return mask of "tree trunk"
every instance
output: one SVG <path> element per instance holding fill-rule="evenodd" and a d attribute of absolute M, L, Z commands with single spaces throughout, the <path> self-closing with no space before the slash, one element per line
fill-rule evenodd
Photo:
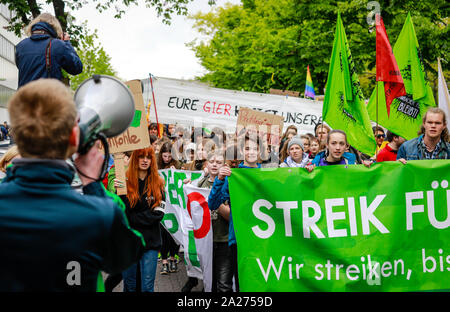
<path fill-rule="evenodd" d="M 59 20 L 62 28 L 63 32 L 66 32 L 67 28 L 67 15 L 64 11 L 65 7 L 65 5 L 64 1 L 60 0 L 53 0 L 53 6 L 55 13 L 56 18 Z"/>
<path fill-rule="evenodd" d="M 41 14 L 40 10 L 37 4 L 36 0 L 27 0 L 28 4 L 29 7 L 33 17 L 33 19 L 37 17 L 37 16 Z"/>

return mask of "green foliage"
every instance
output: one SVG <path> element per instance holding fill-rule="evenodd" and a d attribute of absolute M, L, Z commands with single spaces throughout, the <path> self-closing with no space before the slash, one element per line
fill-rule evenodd
<path fill-rule="evenodd" d="M 85 34 L 77 49 L 77 53 L 83 64 L 83 71 L 81 74 L 73 76 L 69 75 L 71 88 L 74 90 L 85 80 L 91 77 L 95 74 L 98 74 L 114 76 L 117 74 L 110 64 L 111 58 L 104 50 L 102 46 L 97 43 L 98 37 L 96 29 L 92 34 L 88 31 L 86 24 L 82 24 Z"/>
<path fill-rule="evenodd" d="M 74 47 L 78 47 L 78 42 L 83 39 L 82 26 L 76 24 L 70 13 L 79 9 L 85 4 L 87 4 L 87 0 L 6 0 L 0 0 L 0 4 L 6 4 L 11 11 L 15 11 L 16 15 L 11 19 L 7 28 L 9 31 L 13 31 L 16 35 L 20 36 L 24 27 L 35 17 L 41 13 L 43 4 L 50 4 L 53 6 L 56 16 L 60 22 L 64 32 L 67 32 L 71 38 L 71 42 Z M 187 15 L 187 5 L 194 0 L 145 0 L 146 7 L 155 9 L 159 18 L 160 16 L 165 24 L 170 24 L 171 18 L 174 14 L 179 15 Z M 139 4 L 139 0 L 91 0 L 96 6 L 97 11 L 101 13 L 106 10 L 113 8 L 115 12 L 114 18 L 121 18 L 126 12 L 126 8 L 130 6 Z M 214 4 L 216 0 L 207 0 L 210 5 Z"/>
<path fill-rule="evenodd" d="M 309 64 L 316 94 L 322 94 L 326 83 L 338 10 L 340 12 L 365 97 L 370 95 L 374 86 L 375 60 L 375 31 L 368 23 L 372 9 L 366 0 L 339 1 L 327 0 L 244 0 L 242 5 L 228 5 L 205 14 L 199 13 L 190 17 L 195 21 L 194 26 L 207 40 L 196 39 L 188 44 L 194 52 L 208 72 L 198 79 L 217 87 L 259 92 L 268 92 L 270 88 L 304 92 L 307 66 Z M 449 60 L 448 5 L 445 0 L 421 1 L 407 0 L 378 1 L 392 46 L 394 45 L 409 11 L 411 12 L 426 68 L 432 78 L 436 75 L 436 58 L 440 57 L 445 60 Z M 443 62 L 444 70 L 449 70 L 449 65 Z M 274 83 L 271 79 L 273 73 Z"/>

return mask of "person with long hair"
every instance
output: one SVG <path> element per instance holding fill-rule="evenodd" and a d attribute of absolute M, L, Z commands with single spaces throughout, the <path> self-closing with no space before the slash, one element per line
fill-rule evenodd
<path fill-rule="evenodd" d="M 178 254 L 179 250 L 179 246 L 168 231 L 161 223 L 160 225 L 161 230 L 162 244 L 160 249 L 161 255 L 162 265 L 161 274 L 165 275 L 169 273 L 174 273 L 178 271 L 177 261 L 175 258 Z M 181 165 L 179 162 L 172 157 L 172 147 L 173 145 L 169 142 L 165 142 L 161 147 L 160 151 L 158 155 L 158 169 L 180 169 Z"/>
<path fill-rule="evenodd" d="M 284 153 L 284 157 L 281 162 L 280 167 L 300 167 L 304 168 L 307 164 L 309 160 L 308 154 L 305 152 L 303 143 L 300 137 L 295 136 L 285 142 L 285 146 L 283 148 Z"/>
<path fill-rule="evenodd" d="M 317 166 L 344 165 L 351 165 L 356 164 L 356 158 L 355 154 L 346 151 L 349 145 L 347 140 L 347 136 L 345 132 L 337 129 L 332 129 L 327 135 L 327 141 L 326 150 L 318 154 L 305 168 L 310 172 Z M 370 167 L 373 161 L 369 160 L 365 160 L 361 162 L 365 167 Z"/>
<path fill-rule="evenodd" d="M 141 275 L 141 291 L 153 292 L 157 265 L 158 253 L 162 245 L 161 233 L 159 224 L 164 215 L 165 200 L 164 179 L 159 176 L 155 154 L 152 147 L 136 150 L 131 155 L 128 168 L 126 172 L 126 178 L 127 194 L 120 196 L 126 207 L 125 211 L 131 227 L 143 234 L 146 245 L 145 252 L 137 263 L 135 263 L 123 272 L 124 287 L 124 291 L 129 292 L 136 292 L 137 268 L 139 264 Z"/>
<path fill-rule="evenodd" d="M 180 162 L 173 158 L 172 153 L 172 148 L 173 146 L 171 142 L 167 141 L 162 144 L 158 154 L 157 165 L 158 169 L 167 169 L 171 168 L 175 169 L 179 169 L 182 167 L 181 166 Z"/>

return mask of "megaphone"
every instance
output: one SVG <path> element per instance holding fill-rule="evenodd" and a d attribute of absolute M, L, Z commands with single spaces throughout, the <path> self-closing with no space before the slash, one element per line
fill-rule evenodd
<path fill-rule="evenodd" d="M 104 145 L 105 151 L 105 162 L 104 167 L 106 167 L 109 159 L 109 150 L 106 138 L 117 136 L 126 130 L 130 125 L 134 117 L 135 107 L 133 96 L 127 86 L 117 79 L 113 77 L 105 75 L 93 75 L 92 77 L 84 81 L 77 89 L 74 96 L 74 99 L 79 115 L 80 141 L 78 151 L 79 154 L 84 154 L 88 152 L 96 140 L 100 139 Z M 104 169 L 102 175 L 103 177 L 106 173 Z"/>

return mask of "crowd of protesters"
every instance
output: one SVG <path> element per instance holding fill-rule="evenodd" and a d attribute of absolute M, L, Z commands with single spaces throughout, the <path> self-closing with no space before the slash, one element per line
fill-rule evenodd
<path fill-rule="evenodd" d="M 450 159 L 450 152 L 446 116 L 439 108 L 432 108 L 424 118 L 419 138 L 407 142 L 406 147 L 413 141 L 419 152 L 413 153 L 409 147 L 406 151 L 402 149 L 405 139 L 389 131 L 385 135 L 385 130 L 379 126 L 373 126 L 374 137 L 377 143 L 377 149 L 373 155 L 365 155 L 348 144 L 346 132 L 338 129 L 331 129 L 327 124 L 316 124 L 315 133 L 299 135 L 296 126 L 289 126 L 280 138 L 281 146 L 270 146 L 268 138 L 251 131 L 243 131 L 233 134 L 226 134 L 218 128 L 208 129 L 187 127 L 180 125 L 158 125 L 152 122 L 148 127 L 151 145 L 146 153 L 156 155 L 148 158 L 156 162 L 157 169 L 165 169 L 169 168 L 204 172 L 204 177 L 195 185 L 212 189 L 208 201 L 212 214 L 213 240 L 213 283 L 212 290 L 221 292 L 239 290 L 237 271 L 237 250 L 234 232 L 228 186 L 228 178 L 231 174 L 231 168 L 302 167 L 310 171 L 318 166 L 362 164 L 369 168 L 374 162 L 399 160 L 403 163 L 411 159 Z M 161 239 L 157 242 L 162 262 L 161 275 L 177 271 L 176 260 L 179 251 L 179 247 L 166 229 L 160 224 Z M 180 291 L 189 292 L 198 284 L 198 279 L 189 276 L 186 283 Z M 118 181 L 114 175 L 109 175 L 107 185 L 120 186 L 124 181 Z M 153 267 L 152 282 L 157 268 Z M 129 202 L 124 198 L 126 205 L 130 207 Z M 130 155 L 144 152 L 140 150 Z M 184 183 L 192 183 L 189 179 Z M 145 280 L 145 276 L 141 276 L 141 280 Z"/>
<path fill-rule="evenodd" d="M 123 279 L 124 291 L 153 291 L 159 257 L 162 265 L 161 275 L 177 272 L 180 247 L 161 223 L 164 216 L 165 198 L 164 180 L 157 171 L 166 168 L 197 171 L 205 173 L 196 186 L 211 189 L 208 200 L 213 230 L 213 292 L 240 291 L 237 264 L 237 243 L 234 230 L 228 180 L 233 168 L 301 167 L 310 172 L 319 166 L 362 164 L 369 168 L 374 162 L 397 161 L 405 164 L 410 160 L 433 159 L 450 159 L 450 146 L 445 112 L 438 108 L 431 108 L 425 114 L 419 136 L 409 141 L 378 126 L 372 128 L 377 145 L 373 155 L 364 155 L 348 143 L 346 132 L 317 123 L 314 133 L 299 134 L 296 126 L 289 126 L 283 134 L 277 138 L 247 129 L 241 129 L 235 133 L 225 133 L 219 128 L 208 129 L 169 124 L 163 126 L 153 123 L 148 126 L 151 146 L 125 153 L 126 182 L 117 178 L 115 165 L 111 165 L 103 185 L 92 177 L 99 177 L 104 157 L 96 144 L 87 154 L 76 156 L 73 167 L 66 160 L 77 152 L 79 141 L 79 129 L 76 110 L 72 95 L 62 82 L 61 68 L 75 75 L 82 71 L 82 64 L 56 19 L 49 14 L 42 14 L 26 28 L 29 36 L 16 47 L 16 60 L 19 70 L 20 87 L 9 102 L 9 110 L 15 143 L 0 159 L 0 233 L 0 277 L 0 291 L 96 291 L 101 270 L 109 274 L 105 283 L 106 291 L 111 291 Z M 68 280 L 67 269 L 77 262 L 82 268 L 80 280 Z M 83 186 L 82 195 L 70 188 L 76 172 L 83 173 L 79 178 Z M 188 292 L 199 283 L 196 278 L 187 278 L 187 282 L 180 291 Z M 10 137 L 10 126 L 6 124 L 1 127 L 2 138 Z M 115 196 L 117 187 L 127 187 L 127 195 Z M 31 50 L 42 59 L 35 67 L 30 66 L 36 59 L 30 54 Z M 49 58 L 52 68 L 42 60 Z"/>

